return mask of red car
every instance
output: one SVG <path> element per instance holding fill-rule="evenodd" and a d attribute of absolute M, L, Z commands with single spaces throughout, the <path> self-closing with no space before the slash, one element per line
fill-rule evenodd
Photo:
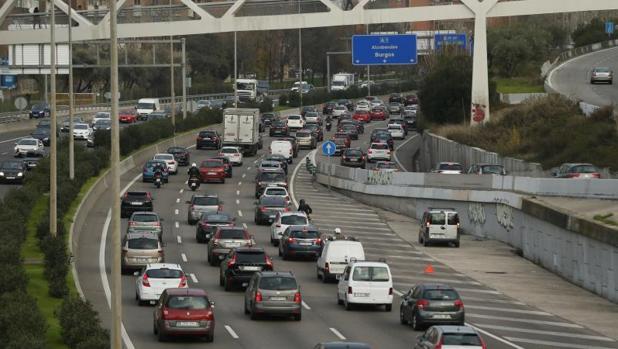
<path fill-rule="evenodd" d="M 201 163 L 199 170 L 200 172 L 201 181 L 205 183 L 209 181 L 218 181 L 225 184 L 226 173 L 226 169 L 223 160 L 219 159 L 207 159 Z"/>
<path fill-rule="evenodd" d="M 137 121 L 137 117 L 135 113 L 129 110 L 124 110 L 119 113 L 119 122 L 124 123 L 134 123 Z"/>
<path fill-rule="evenodd" d="M 154 334 L 158 336 L 159 341 L 164 341 L 170 337 L 184 337 L 188 336 L 204 338 L 205 342 L 212 342 L 214 338 L 215 321 L 213 308 L 214 304 L 209 300 L 206 292 L 202 289 L 190 288 L 168 288 L 164 290 L 159 299 L 154 312 Z"/>
<path fill-rule="evenodd" d="M 385 108 L 373 108 L 370 113 L 370 116 L 371 120 L 385 120 L 386 118 L 386 113 L 384 109 Z"/>
<path fill-rule="evenodd" d="M 344 142 L 346 148 L 349 148 L 351 145 L 351 139 L 348 133 L 342 132 L 338 132 L 334 134 L 332 138 L 333 140 L 338 139 L 344 139 L 345 144 Z"/>
<path fill-rule="evenodd" d="M 353 119 L 358 121 L 367 123 L 371 121 L 371 119 L 370 115 L 368 111 L 356 111 L 353 116 Z"/>

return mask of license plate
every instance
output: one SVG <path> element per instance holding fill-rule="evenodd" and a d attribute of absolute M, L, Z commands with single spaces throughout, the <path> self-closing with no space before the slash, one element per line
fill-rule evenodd
<path fill-rule="evenodd" d="M 142 202 L 131 202 L 131 205 L 142 205 Z"/>
<path fill-rule="evenodd" d="M 242 266 L 238 269 L 245 271 L 258 271 L 262 270 L 262 268 L 258 266 Z"/>
<path fill-rule="evenodd" d="M 209 172 L 206 174 L 211 175 L 216 175 L 216 172 Z"/>
<path fill-rule="evenodd" d="M 312 245 L 312 243 L 308 242 L 299 242 L 299 245 L 306 246 Z"/>
<path fill-rule="evenodd" d="M 15 179 L 15 177 L 6 177 L 6 179 Z"/>
<path fill-rule="evenodd" d="M 227 246 L 232 247 L 239 247 L 240 245 L 240 243 L 228 243 Z"/>
<path fill-rule="evenodd" d="M 178 322 L 176 323 L 178 327 L 197 327 L 198 325 L 198 323 L 196 322 Z"/>
<path fill-rule="evenodd" d="M 286 299 L 286 297 L 270 297 L 270 300 L 275 301 L 285 301 Z"/>
<path fill-rule="evenodd" d="M 450 315 L 442 314 L 435 314 L 437 315 L 433 315 L 432 318 L 437 319 L 450 319 L 451 317 Z"/>
<path fill-rule="evenodd" d="M 356 292 L 352 294 L 356 297 L 368 297 L 369 295 L 369 293 L 356 293 Z"/>

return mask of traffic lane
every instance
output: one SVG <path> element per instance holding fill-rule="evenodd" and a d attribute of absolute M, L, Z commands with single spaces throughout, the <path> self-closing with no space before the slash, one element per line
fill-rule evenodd
<path fill-rule="evenodd" d="M 612 48 L 581 56 L 576 58 L 564 64 L 550 74 L 549 78 L 550 84 L 560 93 L 591 104 L 600 106 L 611 105 L 618 102 L 618 88 L 616 85 L 602 84 L 590 84 L 590 76 L 592 68 L 602 66 L 609 67 L 616 72 L 618 72 L 618 48 Z"/>

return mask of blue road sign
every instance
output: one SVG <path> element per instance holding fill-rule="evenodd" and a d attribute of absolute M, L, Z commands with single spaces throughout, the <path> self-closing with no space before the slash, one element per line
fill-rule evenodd
<path fill-rule="evenodd" d="M 609 21 L 605 23 L 605 32 L 608 34 L 613 34 L 614 32 L 615 27 L 614 22 Z"/>
<path fill-rule="evenodd" d="M 334 142 L 330 141 L 327 141 L 322 144 L 322 149 L 323 155 L 328 156 L 332 156 L 335 152 L 336 148 L 336 144 Z"/>
<path fill-rule="evenodd" d="M 415 34 L 402 34 L 400 35 L 354 35 L 352 39 L 352 61 L 353 65 L 392 65 L 417 64 L 417 38 Z"/>
<path fill-rule="evenodd" d="M 0 75 L 0 88 L 5 88 L 12 89 L 16 87 L 16 83 L 17 77 L 16 75 Z"/>
<path fill-rule="evenodd" d="M 457 46 L 463 49 L 467 49 L 467 36 L 464 32 L 463 34 L 435 34 L 434 41 L 435 45 L 434 46 L 436 51 L 440 50 L 446 46 Z"/>

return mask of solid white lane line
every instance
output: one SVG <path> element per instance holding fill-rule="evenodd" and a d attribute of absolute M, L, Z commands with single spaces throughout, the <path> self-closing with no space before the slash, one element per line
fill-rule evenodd
<path fill-rule="evenodd" d="M 332 328 L 329 328 L 331 332 L 337 336 L 340 340 L 346 340 L 346 337 L 341 334 L 337 329 L 330 327 Z"/>
<path fill-rule="evenodd" d="M 179 228 L 179 223 L 177 220 L 175 223 L 175 227 L 178 228 Z"/>
<path fill-rule="evenodd" d="M 187 262 L 187 257 L 185 253 L 181 253 L 181 257 L 183 261 L 183 262 Z"/>
<path fill-rule="evenodd" d="M 184 191 L 184 189 L 180 189 L 179 192 L 181 195 Z"/>
<path fill-rule="evenodd" d="M 180 203 L 180 198 L 177 198 L 176 201 L 176 203 Z"/>
<path fill-rule="evenodd" d="M 465 308 L 471 309 L 488 310 L 500 312 L 504 312 L 524 314 L 532 315 L 545 316 L 554 316 L 554 315 L 546 312 L 540 311 L 529 310 L 498 307 L 471 305 L 466 304 Z"/>
<path fill-rule="evenodd" d="M 496 320 L 501 320 L 505 321 L 518 322 L 532 324 L 547 325 L 560 327 L 571 328 L 583 328 L 582 326 L 577 324 L 564 322 L 547 321 L 518 318 L 506 317 L 471 313 L 465 315 L 474 318 L 478 318 Z"/>
<path fill-rule="evenodd" d="M 291 198 L 292 201 L 295 207 L 298 207 L 298 202 L 296 199 L 294 189 L 294 180 L 297 175 L 298 172 L 301 167 L 302 166 L 298 165 L 295 167 L 289 182 L 289 191 Z M 301 164 L 305 162 L 307 157 L 308 157 L 312 154 L 316 154 L 316 150 L 314 150 L 308 154 L 301 159 L 297 164 Z M 314 164 L 315 162 L 315 157 L 314 159 Z"/>
<path fill-rule="evenodd" d="M 236 333 L 229 325 L 224 325 L 225 328 L 229 334 L 233 339 L 239 339 L 239 337 Z"/>
<path fill-rule="evenodd" d="M 537 334 L 547 336 L 554 336 L 572 338 L 593 340 L 611 342 L 616 342 L 616 340 L 612 338 L 602 336 L 588 335 L 577 333 L 572 333 L 552 331 L 536 330 L 532 329 L 512 327 L 495 325 L 487 324 L 480 324 L 476 323 L 475 326 L 479 327 L 484 328 L 507 331 L 512 332 L 517 332 L 533 334 Z"/>
<path fill-rule="evenodd" d="M 188 184 L 188 180 L 187 182 L 186 180 L 184 184 Z"/>
<path fill-rule="evenodd" d="M 191 273 L 190 276 L 193 282 L 194 283 L 198 283 L 198 279 L 196 278 L 195 274 Z"/>
<path fill-rule="evenodd" d="M 396 162 L 399 166 L 402 169 L 406 172 L 408 172 L 408 171 L 399 160 L 397 156 L 397 153 L 400 148 L 420 135 L 416 134 L 415 135 L 409 138 L 396 147 L 394 153 L 394 158 Z"/>
<path fill-rule="evenodd" d="M 239 217 L 242 217 L 243 215 L 242 211 L 240 210 L 238 210 L 238 213 Z"/>
<path fill-rule="evenodd" d="M 246 177 L 246 175 L 244 172 L 241 177 L 244 178 Z"/>
<path fill-rule="evenodd" d="M 240 204 L 240 200 L 238 199 L 236 199 L 236 204 L 239 205 Z"/>
<path fill-rule="evenodd" d="M 241 186 L 242 184 L 242 183 L 240 180 L 238 183 L 238 186 Z"/>
<path fill-rule="evenodd" d="M 477 330 L 477 331 L 503 343 L 513 348 L 518 349 L 524 349 L 523 347 L 516 345 L 516 344 L 509 341 L 491 333 L 473 325 L 467 322 L 465 324 Z"/>
<path fill-rule="evenodd" d="M 404 280 L 418 280 L 436 282 L 450 284 L 467 284 L 479 286 L 482 285 L 478 282 L 470 280 L 460 280 L 452 279 L 438 278 L 431 276 L 433 275 L 426 275 L 411 276 L 405 275 L 393 275 L 392 278 L 399 280 L 403 279 Z"/>
<path fill-rule="evenodd" d="M 243 228 L 247 229 L 248 227 L 246 223 L 241 224 L 243 225 Z"/>
<path fill-rule="evenodd" d="M 301 304 L 302 304 L 303 307 L 307 310 L 311 310 L 311 306 L 310 308 L 309 305 L 303 300 Z"/>
<path fill-rule="evenodd" d="M 568 343 L 538 340 L 522 338 L 510 337 L 503 337 L 510 341 L 531 344 L 536 344 L 544 346 L 549 346 L 561 348 L 585 349 L 613 349 L 608 347 L 585 345 L 572 344 Z"/>
<path fill-rule="evenodd" d="M 398 290 L 394 289 L 393 288 L 393 292 L 396 294 L 401 297 L 403 294 L 403 293 Z"/>
<path fill-rule="evenodd" d="M 178 235 L 177 238 L 177 242 L 178 244 L 182 244 L 182 240 L 181 236 Z"/>
<path fill-rule="evenodd" d="M 238 189 L 236 192 L 237 197 L 238 196 L 240 195 L 240 191 Z"/>
<path fill-rule="evenodd" d="M 177 209 L 175 209 L 175 214 L 178 215 L 179 214 L 179 210 Z"/>
<path fill-rule="evenodd" d="M 462 298 L 465 302 L 469 301 L 487 303 L 485 302 L 496 303 L 510 304 L 517 305 L 522 305 L 522 306 L 526 305 L 525 303 L 513 300 L 505 299 L 499 299 L 483 298 L 468 296 Z"/>

